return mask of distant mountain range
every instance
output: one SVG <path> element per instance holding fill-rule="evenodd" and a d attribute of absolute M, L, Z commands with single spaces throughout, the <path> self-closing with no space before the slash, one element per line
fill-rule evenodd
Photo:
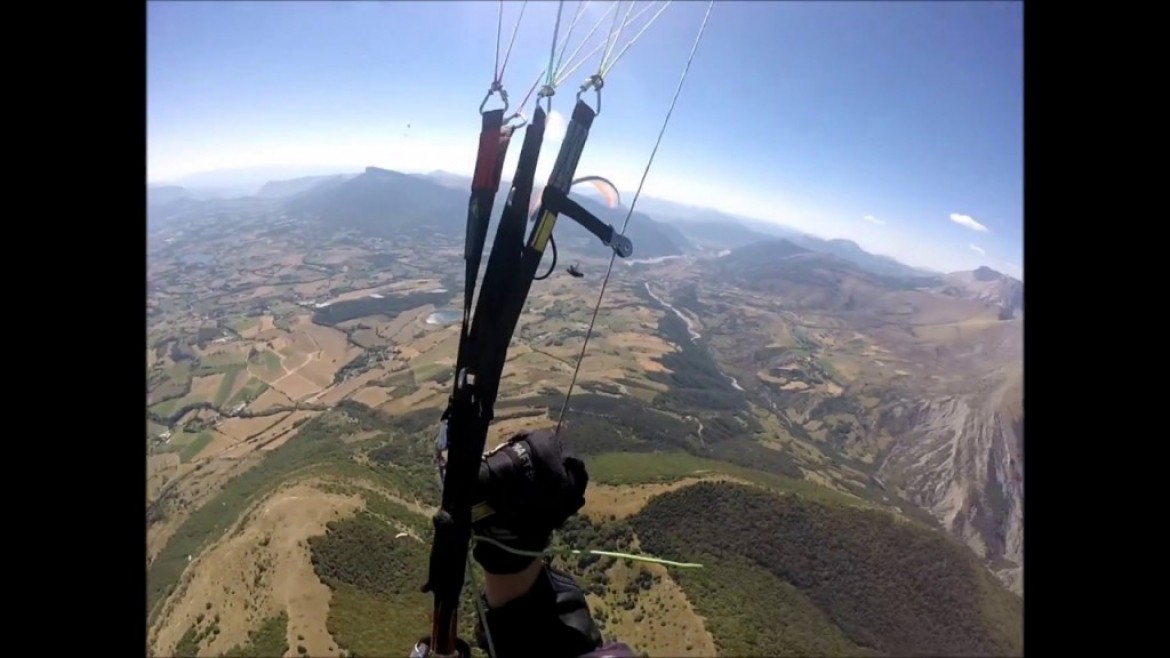
<path fill-rule="evenodd" d="M 165 205 L 181 199 L 191 198 L 191 193 L 183 187 L 174 185 L 155 185 L 147 187 L 147 205 L 156 207 Z"/>
<path fill-rule="evenodd" d="M 295 196 L 323 186 L 331 186 L 340 184 L 356 175 L 337 174 L 339 175 L 310 176 L 286 180 L 266 182 L 255 195 L 262 198 L 286 198 Z"/>
<path fill-rule="evenodd" d="M 290 211 L 307 214 L 328 223 L 376 231 L 397 230 L 404 226 L 428 227 L 445 232 L 462 232 L 465 220 L 470 178 L 438 170 L 425 174 L 408 174 L 370 166 L 360 174 L 312 175 L 264 182 L 249 198 L 281 204 Z M 814 253 L 835 256 L 872 275 L 912 279 L 921 284 L 924 277 L 941 277 L 940 273 L 909 266 L 887 256 L 871 254 L 849 239 L 822 239 L 785 226 L 733 216 L 722 212 L 643 197 L 630 220 L 627 233 L 634 245 L 634 259 L 728 250 L 772 243 L 778 238 Z M 1009 316 L 1022 310 L 1022 282 L 982 267 L 979 274 L 955 273 L 937 282 L 940 290 L 953 296 L 973 296 L 991 303 L 1001 303 Z M 208 207 L 227 189 L 193 188 L 177 185 L 147 185 L 147 201 L 152 219 L 178 213 L 185 215 Z M 555 237 L 570 257 L 608 257 L 608 251 L 598 240 L 572 221 L 558 221 Z M 592 190 L 574 191 L 573 196 L 598 217 L 620 229 L 629 210 L 625 205 L 609 209 Z M 221 183 L 240 179 L 208 174 L 189 178 L 196 184 Z M 511 182 L 503 181 L 492 215 L 497 218 L 505 203 Z M 272 168 L 258 168 L 252 178 L 263 175 Z"/>
<path fill-rule="evenodd" d="M 816 297 L 805 301 L 819 307 L 846 310 L 865 305 L 867 297 L 876 297 L 889 290 L 924 290 L 959 299 L 974 300 L 999 309 L 1001 320 L 1019 317 L 1023 310 L 1023 282 L 986 267 L 943 275 L 915 270 L 890 259 L 869 254 L 852 242 L 841 240 L 796 240 L 784 238 L 754 242 L 735 249 L 718 261 L 718 271 L 738 279 L 748 287 L 782 294 L 788 300 L 800 300 L 805 289 Z"/>
<path fill-rule="evenodd" d="M 1005 319 L 1021 315 L 1023 311 L 1023 282 L 987 267 L 981 267 L 973 271 L 947 274 L 944 284 L 940 287 L 939 292 L 951 296 L 974 299 L 1000 307 L 1001 316 Z"/>
<path fill-rule="evenodd" d="M 269 182 L 284 181 L 309 177 L 324 177 L 338 175 L 354 175 L 361 172 L 362 167 L 348 167 L 309 165 L 305 166 L 292 165 L 288 166 L 261 166 L 230 168 L 201 172 L 180 177 L 162 184 L 170 186 L 179 186 L 205 197 L 213 197 L 225 198 L 257 195 L 259 190 Z"/>
<path fill-rule="evenodd" d="M 442 231 L 459 231 L 464 226 L 467 209 L 467 195 L 426 179 L 376 167 L 368 167 L 362 174 L 330 184 L 324 183 L 293 196 L 286 201 L 289 210 L 310 216 L 332 225 L 356 228 L 376 232 L 395 232 L 404 227 L 431 228 Z"/>

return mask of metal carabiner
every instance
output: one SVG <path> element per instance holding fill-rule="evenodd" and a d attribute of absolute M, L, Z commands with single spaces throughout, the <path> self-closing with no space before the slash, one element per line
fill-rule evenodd
<path fill-rule="evenodd" d="M 504 129 L 511 131 L 519 130 L 528 124 L 528 119 L 519 110 L 504 119 Z M 520 122 L 510 125 L 509 122 L 517 118 Z"/>
<path fill-rule="evenodd" d="M 552 109 L 551 104 L 551 99 L 556 93 L 556 86 L 550 83 L 550 84 L 543 84 L 537 93 L 537 98 L 536 102 L 539 103 L 542 98 L 546 99 L 546 113 L 551 113 Z"/>
<path fill-rule="evenodd" d="M 487 102 L 495 92 L 499 92 L 501 99 L 504 104 L 502 110 L 506 112 L 509 107 L 509 100 L 507 91 L 503 88 L 502 83 L 498 80 L 492 82 L 492 84 L 482 101 L 479 107 L 479 111 L 482 115 Z"/>
<path fill-rule="evenodd" d="M 604 86 L 604 78 L 599 74 L 593 74 L 581 85 L 575 99 L 579 102 L 583 93 L 591 88 L 596 92 L 596 106 L 594 110 L 595 117 L 600 114 L 601 106 L 601 90 Z"/>

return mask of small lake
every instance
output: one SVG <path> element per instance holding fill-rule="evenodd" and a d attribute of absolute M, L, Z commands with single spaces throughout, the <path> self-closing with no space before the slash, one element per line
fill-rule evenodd
<path fill-rule="evenodd" d="M 458 309 L 450 308 L 438 310 L 430 314 L 426 319 L 426 324 L 437 325 L 448 325 L 461 322 L 462 318 L 462 311 Z"/>

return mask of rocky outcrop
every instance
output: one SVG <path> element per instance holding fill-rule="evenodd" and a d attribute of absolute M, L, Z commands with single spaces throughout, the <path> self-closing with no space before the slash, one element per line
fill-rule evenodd
<path fill-rule="evenodd" d="M 1023 282 L 987 267 L 981 267 L 973 271 L 952 273 L 946 276 L 946 283 L 935 291 L 949 296 L 976 300 L 1000 309 L 1000 318 L 1004 320 L 1023 317 Z"/>
<path fill-rule="evenodd" d="M 892 434 L 900 438 L 881 464 L 879 474 L 885 481 L 897 484 L 906 498 L 925 509 L 983 558 L 1008 586 L 1022 595 L 1023 543 L 1023 432 L 1022 367 L 1006 377 L 984 386 L 984 390 L 970 394 L 950 395 L 897 404 L 884 414 L 883 423 Z"/>

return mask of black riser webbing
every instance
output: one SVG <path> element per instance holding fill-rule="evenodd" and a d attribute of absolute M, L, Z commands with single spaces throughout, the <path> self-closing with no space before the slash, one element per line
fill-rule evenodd
<path fill-rule="evenodd" d="M 453 624 L 466 572 L 466 562 L 471 530 L 470 521 L 471 493 L 485 446 L 488 425 L 492 417 L 492 404 L 486 401 L 473 381 L 483 381 L 482 376 L 465 379 L 464 373 L 477 373 L 483 352 L 493 349 L 481 339 L 481 318 L 497 315 L 503 288 L 509 285 L 519 263 L 524 229 L 538 158 L 546 124 L 546 113 L 538 107 L 526 132 L 509 199 L 501 216 L 474 314 L 461 335 L 453 391 L 445 415 L 448 442 L 447 463 L 440 510 L 434 519 L 435 531 L 429 565 L 428 588 L 435 592 L 435 628 L 444 629 Z M 469 307 L 476 278 L 470 273 L 465 282 L 465 302 Z M 482 256 L 483 237 L 478 241 L 480 252 L 473 254 L 477 268 Z M 483 222 L 482 236 L 486 236 L 487 217 L 479 217 Z M 451 649 L 435 646 L 437 652 Z"/>
<path fill-rule="evenodd" d="M 620 256 L 624 258 L 629 256 L 632 252 L 632 243 L 626 238 L 617 232 L 613 226 L 604 222 L 568 196 L 565 192 L 551 186 L 544 189 L 542 196 L 542 206 L 550 212 L 572 219 L 595 236 L 604 244 L 612 248 Z"/>
<path fill-rule="evenodd" d="M 472 181 L 465 238 L 465 287 L 463 321 L 461 329 L 460 353 L 457 362 L 465 357 L 463 340 L 469 330 L 471 309 L 477 277 L 482 258 L 482 251 L 496 195 L 499 189 L 503 163 L 506 156 L 512 132 L 510 127 L 505 129 L 503 123 L 504 109 L 483 112 L 480 138 L 475 169 Z"/>
<path fill-rule="evenodd" d="M 483 381 L 480 392 L 493 406 L 498 392 L 499 381 L 506 358 L 506 349 L 514 332 L 548 241 L 558 216 L 541 205 L 536 225 L 532 229 L 522 253 L 519 269 L 512 285 L 507 286 L 507 298 L 497 317 L 492 318 L 489 330 L 492 337 L 484 343 L 488 345 L 502 345 L 498 351 L 482 354 L 485 361 L 479 372 Z M 556 187 L 566 193 L 573 179 L 594 118 L 596 114 L 585 102 L 577 101 L 547 187 Z M 480 320 L 477 316 L 473 321 L 473 327 Z"/>
<path fill-rule="evenodd" d="M 428 589 L 435 592 L 434 630 L 448 628 L 457 613 L 458 601 L 466 573 L 466 558 L 471 535 L 470 519 L 471 493 L 477 474 L 509 344 L 557 216 L 543 207 L 525 245 L 522 241 L 547 116 L 539 106 L 526 132 L 513 186 L 501 217 L 470 326 L 461 337 L 453 391 L 446 414 L 448 443 L 447 464 L 441 508 L 433 519 L 435 530 L 429 566 Z M 548 183 L 566 193 L 570 186 L 595 115 L 589 106 L 578 100 Z M 436 646 L 431 649 L 442 652 L 454 647 Z M 475 283 L 469 275 L 466 285 Z M 448 633 L 438 633 L 440 640 Z"/>
<path fill-rule="evenodd" d="M 496 239 L 488 259 L 488 270 L 483 276 L 483 284 L 476 304 L 468 339 L 473 350 L 474 371 L 479 379 L 480 393 L 490 412 L 495 402 L 501 371 L 494 367 L 498 356 L 507 351 L 511 333 L 502 336 L 495 329 L 507 313 L 508 300 L 520 277 L 524 244 L 524 228 L 528 221 L 528 209 L 536 177 L 536 168 L 544 139 L 546 116 L 543 109 L 538 107 L 529 124 L 516 168 L 516 175 L 496 231 Z"/>

